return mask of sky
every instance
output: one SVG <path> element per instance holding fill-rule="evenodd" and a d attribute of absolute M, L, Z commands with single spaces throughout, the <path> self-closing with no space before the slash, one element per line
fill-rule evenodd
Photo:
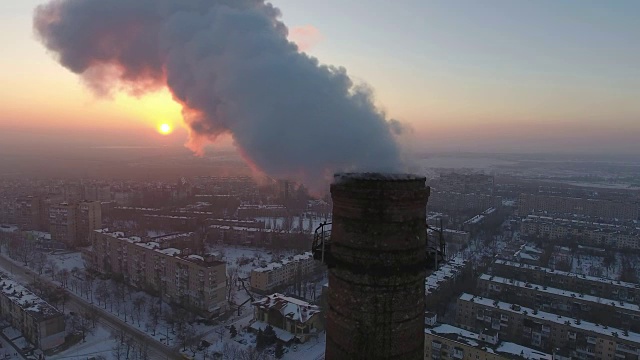
<path fill-rule="evenodd" d="M 368 84 L 374 91 L 376 103 L 389 117 L 404 122 L 412 131 L 399 139 L 409 151 L 425 151 L 640 153 L 640 50 L 638 45 L 640 2 L 575 0 L 501 1 L 352 0 L 348 1 L 274 0 L 293 39 L 309 54 L 318 58 L 321 63 L 344 66 L 355 81 Z M 180 145 L 186 141 L 186 129 L 182 122 L 180 108 L 166 91 L 138 98 L 116 93 L 112 98 L 98 98 L 83 85 L 77 76 L 60 66 L 34 37 L 32 27 L 33 9 L 44 0 L 6 0 L 0 2 L 0 41 L 3 49 L 0 61 L 0 141 L 5 147 L 56 144 L 67 146 L 151 146 Z M 169 137 L 158 134 L 157 127 L 162 123 L 168 123 L 176 129 Z M 220 146 L 229 146 L 228 138 Z"/>

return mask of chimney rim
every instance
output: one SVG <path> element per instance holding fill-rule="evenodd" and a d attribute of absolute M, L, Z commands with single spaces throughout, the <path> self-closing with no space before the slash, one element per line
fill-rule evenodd
<path fill-rule="evenodd" d="M 396 173 L 374 172 L 339 172 L 334 174 L 334 184 L 339 184 L 351 181 L 383 181 L 387 182 L 394 181 L 392 182 L 415 181 L 426 181 L 426 177 L 421 175 L 408 173 Z"/>

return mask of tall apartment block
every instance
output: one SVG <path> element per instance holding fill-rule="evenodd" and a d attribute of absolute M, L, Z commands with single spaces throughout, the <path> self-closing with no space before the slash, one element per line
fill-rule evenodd
<path fill-rule="evenodd" d="M 61 242 L 71 247 L 85 245 L 89 243 L 89 235 L 91 231 L 102 228 L 101 205 L 99 202 L 84 201 L 77 203 L 63 203 L 52 205 L 49 209 L 49 230 L 51 234 L 52 240 Z"/>
<path fill-rule="evenodd" d="M 77 213 L 77 240 L 79 244 L 84 244 L 89 243 L 89 234 L 94 230 L 102 229 L 102 223 L 101 204 L 97 201 L 83 201 L 78 204 Z"/>
<path fill-rule="evenodd" d="M 226 307 L 226 263 L 215 260 L 212 256 L 206 257 L 190 254 L 187 248 L 183 250 L 169 247 L 163 248 L 160 243 L 152 241 L 145 241 L 138 237 L 127 237 L 121 232 L 109 232 L 105 230 L 96 230 L 91 233 L 91 247 L 83 253 L 92 269 L 106 275 L 119 275 L 130 285 L 146 291 L 158 294 L 168 303 L 176 304 L 205 316 L 212 316 L 217 314 Z"/>
<path fill-rule="evenodd" d="M 20 229 L 25 230 L 39 230 L 40 218 L 40 206 L 41 198 L 37 196 L 23 196 L 16 199 L 15 212 L 15 220 Z"/>
<path fill-rule="evenodd" d="M 65 244 L 69 246 L 73 246 L 77 245 L 77 207 L 75 204 L 65 203 L 59 203 L 61 204 L 51 205 L 49 212 L 49 230 L 53 241 L 57 241 Z"/>

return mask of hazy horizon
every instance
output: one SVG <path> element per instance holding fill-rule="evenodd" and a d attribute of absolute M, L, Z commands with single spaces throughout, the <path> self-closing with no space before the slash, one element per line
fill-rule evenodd
<path fill-rule="evenodd" d="M 496 9 L 473 2 L 451 3 L 408 1 L 399 6 L 385 2 L 354 1 L 350 3 L 277 0 L 273 2 L 282 12 L 282 20 L 290 29 L 290 38 L 322 63 L 344 66 L 355 81 L 369 84 L 374 91 L 375 103 L 391 118 L 400 120 L 411 129 L 398 139 L 405 153 L 442 152 L 609 154 L 640 154 L 640 104 L 636 101 L 640 82 L 640 55 L 633 40 L 640 28 L 633 18 L 640 5 L 630 1 L 604 4 L 594 1 L 543 2 L 527 3 L 498 2 Z M 95 146 L 179 147 L 187 142 L 187 131 L 182 119 L 181 108 L 166 90 L 139 98 L 119 93 L 110 98 L 95 98 L 76 76 L 60 66 L 35 38 L 32 28 L 33 9 L 46 1 L 28 0 L 0 4 L 0 18 L 3 24 L 0 40 L 9 50 L 0 60 L 1 95 L 0 118 L 2 151 L 40 151 L 44 153 L 61 148 L 85 148 Z M 158 135 L 156 127 L 166 122 L 177 130 L 167 136 Z M 226 138 L 217 149 L 232 149 L 233 140 Z M 340 16 L 333 16 L 335 9 L 340 9 Z"/>

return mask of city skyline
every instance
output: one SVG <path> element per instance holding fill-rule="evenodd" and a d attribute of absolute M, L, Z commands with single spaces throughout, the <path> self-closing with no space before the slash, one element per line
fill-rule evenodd
<path fill-rule="evenodd" d="M 377 1 L 344 3 L 279 0 L 273 2 L 282 12 L 282 19 L 289 28 L 290 38 L 322 63 L 345 67 L 354 81 L 369 84 L 374 91 L 376 105 L 390 117 L 408 125 L 413 130 L 399 139 L 408 151 L 489 151 L 524 152 L 637 153 L 640 147 L 636 140 L 640 135 L 640 106 L 634 100 L 640 85 L 640 54 L 632 40 L 639 26 L 632 21 L 640 7 L 632 1 L 602 4 L 597 2 L 530 3 L 496 2 L 490 7 L 469 2 L 449 3 L 406 1 L 400 6 Z M 0 140 L 11 146 L 45 145 L 46 141 L 87 146 L 178 146 L 186 142 L 186 128 L 181 119 L 180 107 L 166 89 L 139 99 L 119 92 L 111 98 L 97 98 L 71 73 L 62 68 L 37 41 L 32 31 L 33 9 L 44 1 L 3 2 L 1 16 L 5 28 L 0 37 L 10 51 L 0 60 L 3 102 L 0 120 L 4 135 Z M 161 136 L 156 129 L 162 123 L 170 124 L 177 130 L 168 136 Z M 224 147 L 232 146 L 230 139 L 223 139 Z"/>

